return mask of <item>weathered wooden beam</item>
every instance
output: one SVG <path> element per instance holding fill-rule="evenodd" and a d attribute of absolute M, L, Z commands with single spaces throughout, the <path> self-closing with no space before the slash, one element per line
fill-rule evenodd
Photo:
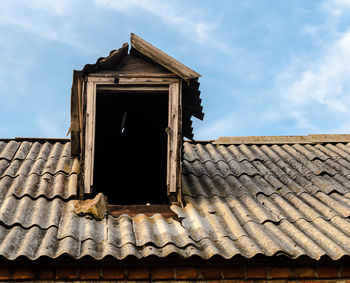
<path fill-rule="evenodd" d="M 80 124 L 79 117 L 80 119 L 79 98 L 80 94 L 79 91 L 81 91 L 81 79 L 79 73 L 81 72 L 77 71 L 73 71 L 73 82 L 71 90 L 71 123 L 70 127 L 71 137 L 71 155 L 74 157 L 79 156 L 81 148 L 80 147 Z"/>
<path fill-rule="evenodd" d="M 84 193 L 89 194 L 91 193 L 91 185 L 92 187 L 91 181 L 93 177 L 93 149 L 94 145 L 93 138 L 94 134 L 93 133 L 94 129 L 93 124 L 94 126 L 94 104 L 94 82 L 87 82 L 87 90 L 86 88 L 87 93 L 86 98 L 87 98 L 86 105 L 86 114 L 85 137 L 85 147 L 84 170 Z"/>
<path fill-rule="evenodd" d="M 147 93 L 162 92 L 166 92 L 170 89 L 169 88 L 168 86 L 142 86 L 136 87 L 138 86 L 133 87 L 123 86 L 98 86 L 97 90 L 99 91 L 118 92 L 130 92 Z"/>
<path fill-rule="evenodd" d="M 181 128 L 182 122 L 181 95 L 181 83 L 174 83 L 169 85 L 169 107 L 168 126 L 167 130 L 168 136 L 167 161 L 167 183 L 168 195 L 172 194 L 176 194 L 181 187 L 181 156 L 182 126 Z"/>
<path fill-rule="evenodd" d="M 102 72 L 95 73 L 91 73 L 90 76 L 93 77 L 110 77 L 127 78 L 131 78 L 129 77 L 136 78 L 141 78 L 145 77 L 158 78 L 162 77 L 165 78 L 175 78 L 179 77 L 175 74 L 173 73 L 125 73 L 117 71 L 100 71 Z"/>
<path fill-rule="evenodd" d="M 89 82 L 93 82 L 103 84 L 115 84 L 115 78 L 113 77 L 103 77 L 93 76 L 91 75 L 86 78 L 86 80 Z"/>
<path fill-rule="evenodd" d="M 312 134 L 305 136 L 253 136 L 231 137 L 221 137 L 213 142 L 213 144 L 291 144 L 295 143 L 302 144 L 330 143 L 350 142 L 350 134 Z"/>
<path fill-rule="evenodd" d="M 131 47 L 134 48 L 141 53 L 155 62 L 159 64 L 177 75 L 185 80 L 188 80 L 200 77 L 201 75 L 191 69 L 162 51 L 141 38 L 131 32 Z"/>
<path fill-rule="evenodd" d="M 139 78 L 135 77 L 127 78 L 120 77 L 119 79 L 118 77 L 118 85 L 168 85 L 171 83 L 178 82 L 179 80 L 180 79 L 172 78 L 159 78 L 145 77 Z"/>

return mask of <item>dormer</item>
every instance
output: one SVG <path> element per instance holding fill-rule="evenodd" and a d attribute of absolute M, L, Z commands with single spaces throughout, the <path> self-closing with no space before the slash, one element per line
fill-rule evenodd
<path fill-rule="evenodd" d="M 91 197 L 102 191 L 106 195 L 110 203 L 126 205 L 135 204 L 167 204 L 181 201 L 181 190 L 182 148 L 183 138 L 193 139 L 192 116 L 203 119 L 198 79 L 200 75 L 194 71 L 134 34 L 131 34 L 131 49 L 126 42 L 120 49 L 111 52 L 107 57 L 98 59 L 95 64 L 88 64 L 80 71 L 74 71 L 71 101 L 71 128 L 72 156 L 80 158 L 82 171 L 80 194 L 81 198 Z"/>

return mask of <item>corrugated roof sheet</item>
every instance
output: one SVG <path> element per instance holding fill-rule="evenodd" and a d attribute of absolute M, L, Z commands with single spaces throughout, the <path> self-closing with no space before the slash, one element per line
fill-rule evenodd
<path fill-rule="evenodd" d="M 59 196 L 63 199 L 67 199 L 76 195 L 77 191 L 77 178 L 79 171 L 79 160 L 70 158 L 70 143 L 58 142 L 53 143 L 47 142 L 33 142 L 12 140 L 8 142 L 4 141 L 0 141 L 0 200 L 12 195 L 18 197 L 28 196 L 35 198 L 42 196 L 51 199 Z"/>
<path fill-rule="evenodd" d="M 114 217 L 109 215 L 100 221 L 75 215 L 74 208 L 79 170 L 79 162 L 70 157 L 70 142 L 0 141 L 0 255 L 12 260 L 20 256 L 36 259 L 42 256 L 55 258 L 65 254 L 75 258 L 90 256 L 98 260 L 110 255 L 120 260 L 131 255 L 139 258 L 154 255 L 162 257 L 172 254 L 188 257 L 197 255 L 205 259 L 217 255 L 227 258 L 239 255 L 249 258 L 259 254 L 270 256 L 282 253 L 294 259 L 302 255 L 315 259 L 327 255 L 334 260 L 350 254 L 350 143 L 286 144 L 216 144 L 212 142 L 184 142 L 183 191 L 185 207 L 171 206 L 178 215 L 178 219 L 167 219 L 159 214 L 149 217 L 142 214 L 132 217 L 125 215 Z"/>

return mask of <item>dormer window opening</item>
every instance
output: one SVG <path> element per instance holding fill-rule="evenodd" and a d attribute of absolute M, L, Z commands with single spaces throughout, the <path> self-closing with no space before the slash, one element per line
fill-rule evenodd
<path fill-rule="evenodd" d="M 168 125 L 168 92 L 148 93 L 140 93 L 114 92 L 97 88 L 96 101 L 96 117 L 93 189 L 93 193 L 103 192 L 111 203 L 120 204 L 166 204 L 170 202 L 167 196 L 166 176 L 167 160 L 167 136 L 166 129 Z"/>
<path fill-rule="evenodd" d="M 80 71 L 74 71 L 72 89 L 71 112 L 71 155 L 80 158 L 81 170 L 79 194 L 81 199 L 90 198 L 101 192 L 107 196 L 109 204 L 114 206 L 118 211 L 124 211 L 123 206 L 142 205 L 137 209 L 143 210 L 145 205 L 182 204 L 182 145 L 183 137 L 193 139 L 193 131 L 191 117 L 203 118 L 198 79 L 200 75 L 152 45 L 131 33 L 131 50 L 126 42 L 119 50 L 112 50 L 108 57 L 98 59 L 95 64 L 88 64 Z M 149 212 L 154 210 L 147 208 Z"/>

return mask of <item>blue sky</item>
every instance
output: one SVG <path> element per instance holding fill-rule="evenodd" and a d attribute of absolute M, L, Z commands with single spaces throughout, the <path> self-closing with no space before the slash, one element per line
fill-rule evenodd
<path fill-rule="evenodd" d="M 69 127 L 70 113 L 70 91 L 73 69 L 80 69 L 87 63 L 94 63 L 98 57 L 107 56 L 110 50 L 119 48 L 124 42 L 129 42 L 130 32 L 135 33 L 201 74 L 200 80 L 205 117 L 203 122 L 194 118 L 195 139 L 214 139 L 220 136 L 267 135 L 297 135 L 313 133 L 350 133 L 350 0 L 298 1 L 265 0 L 243 1 L 222 1 L 106 0 L 84 1 L 20 0 L 12 1 L 0 0 L 0 137 L 9 138 L 21 136 L 32 137 L 65 137 Z"/>

